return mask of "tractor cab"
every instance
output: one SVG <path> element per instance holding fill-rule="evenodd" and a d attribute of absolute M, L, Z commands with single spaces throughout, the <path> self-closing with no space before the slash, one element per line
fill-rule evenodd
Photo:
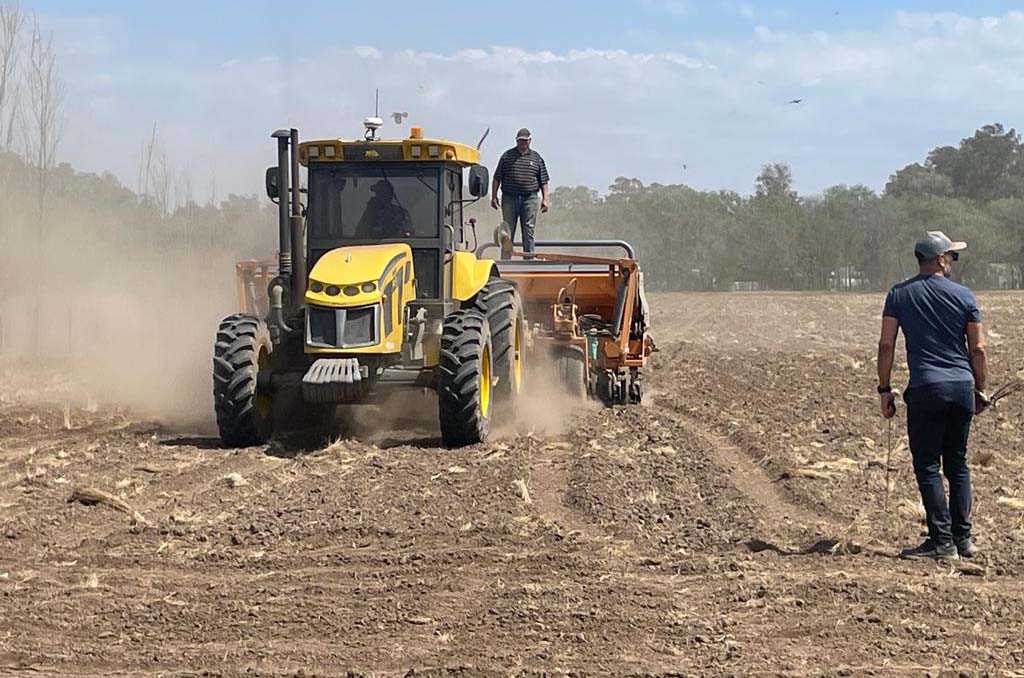
<path fill-rule="evenodd" d="M 420 127 L 413 127 L 409 138 L 396 140 L 376 139 L 375 119 L 368 119 L 366 137 L 362 140 L 327 139 L 303 142 L 298 147 L 298 162 L 307 168 L 306 244 L 308 264 L 313 268 L 324 254 L 339 247 L 387 243 L 406 243 L 410 248 L 416 273 L 417 299 L 440 301 L 451 298 L 453 277 L 452 255 L 457 249 L 469 250 L 463 223 L 463 204 L 486 194 L 488 187 L 488 169 L 478 164 L 480 154 L 476 148 L 448 140 L 424 138 Z M 469 168 L 468 196 L 464 197 L 463 171 Z"/>

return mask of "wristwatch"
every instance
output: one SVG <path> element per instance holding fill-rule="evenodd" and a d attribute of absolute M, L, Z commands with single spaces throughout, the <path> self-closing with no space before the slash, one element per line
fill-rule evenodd
<path fill-rule="evenodd" d="M 891 385 L 878 385 L 877 390 L 878 394 L 892 393 L 892 389 Z"/>

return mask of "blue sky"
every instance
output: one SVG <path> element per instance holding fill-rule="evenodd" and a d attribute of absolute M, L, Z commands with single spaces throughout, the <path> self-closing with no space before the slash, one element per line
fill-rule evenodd
<path fill-rule="evenodd" d="M 529 49 L 610 48 L 645 50 L 674 48 L 680 40 L 749 35 L 751 23 L 766 22 L 774 29 L 799 31 L 874 28 L 897 9 L 924 12 L 953 12 L 976 16 L 997 15 L 1015 8 L 1015 3 L 981 0 L 974 2 L 907 0 L 898 3 L 869 0 L 855 3 L 830 1 L 746 2 L 675 0 L 622 0 L 617 2 L 520 0 L 516 2 L 485 0 L 469 3 L 390 0 L 376 4 L 378 12 L 367 12 L 368 2 L 306 0 L 293 20 L 297 30 L 284 30 L 279 14 L 282 3 L 263 0 L 220 2 L 185 0 L 171 3 L 46 1 L 30 3 L 37 11 L 68 16 L 109 16 L 127 30 L 118 37 L 125 49 L 147 52 L 156 60 L 188 44 L 187 60 L 221 60 L 256 57 L 271 53 L 305 53 L 312 43 L 337 44 L 341 35 L 358 44 L 372 44 L 382 49 L 438 49 L 441 32 L 464 36 L 457 47 L 487 47 L 495 44 L 514 45 Z M 321 29 L 321 39 L 306 31 Z"/>
<path fill-rule="evenodd" d="M 401 109 L 431 133 L 475 142 L 486 126 L 493 128 L 484 156 L 491 163 L 520 125 L 530 126 L 558 184 L 587 184 L 602 190 L 618 175 L 707 189 L 730 188 L 748 194 L 761 163 L 788 161 L 800 192 L 813 193 L 835 183 L 863 183 L 880 190 L 890 173 L 940 144 L 953 143 L 987 121 L 1020 125 L 1024 67 L 1024 15 L 1001 2 L 746 2 L 735 0 L 623 0 L 619 2 L 379 2 L 371 13 L 367 2 L 307 1 L 281 19 L 272 2 L 21 2 L 53 32 L 69 91 L 61 156 L 84 170 L 110 169 L 134 188 L 139 149 L 154 125 L 179 187 L 201 198 L 215 180 L 218 192 L 258 192 L 263 168 L 274 156 L 267 136 L 276 126 L 295 125 L 306 135 L 350 137 L 359 133 L 359 119 L 371 112 L 374 87 L 381 88 L 382 114 Z M 391 135 L 405 134 L 408 123 L 384 129 Z"/>

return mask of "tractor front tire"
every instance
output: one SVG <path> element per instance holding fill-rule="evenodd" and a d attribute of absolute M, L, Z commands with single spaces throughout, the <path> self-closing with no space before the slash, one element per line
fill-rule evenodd
<path fill-rule="evenodd" d="M 449 447 L 460 447 L 485 441 L 489 433 L 491 423 L 493 350 L 492 337 L 486 316 L 478 310 L 470 308 L 457 311 L 446 317 L 442 332 L 437 386 L 440 427 L 443 444 Z"/>
<path fill-rule="evenodd" d="M 498 412 L 502 418 L 514 418 L 516 405 L 522 390 L 523 376 L 522 361 L 525 352 L 526 322 L 518 289 L 514 283 L 500 278 L 491 278 L 474 299 L 474 307 L 486 316 L 490 329 L 493 348 L 493 374 L 496 378 L 495 389 L 496 402 L 499 407 Z"/>
<path fill-rule="evenodd" d="M 259 394 L 257 386 L 259 372 L 269 369 L 269 357 L 273 348 L 266 322 L 254 316 L 240 313 L 224 318 L 217 332 L 213 362 L 213 385 L 216 419 L 221 438 L 226 446 L 242 447 L 260 444 L 269 439 L 272 429 L 272 404 L 269 394 Z"/>

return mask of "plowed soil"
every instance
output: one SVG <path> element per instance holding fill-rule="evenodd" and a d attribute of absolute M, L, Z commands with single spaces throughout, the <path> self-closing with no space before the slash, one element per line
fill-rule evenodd
<path fill-rule="evenodd" d="M 902 408 L 890 435 L 878 415 L 873 366 L 881 297 L 779 294 L 653 295 L 658 345 L 643 406 L 607 409 L 558 400 L 545 402 L 534 433 L 513 432 L 485 445 L 444 450 L 431 427 L 352 430 L 329 444 L 289 439 L 249 449 L 222 449 L 214 436 L 168 428 L 79 395 L 51 377 L 8 368 L 0 382 L 0 675 L 323 676 L 600 676 L 1024 676 L 1024 459 L 1020 458 L 1024 394 L 976 420 L 972 439 L 975 521 L 981 557 L 956 565 L 899 561 L 898 549 L 918 542 L 924 528 L 905 443 Z M 999 386 L 1024 365 L 1024 295 L 981 294 L 990 333 L 992 382 Z M 108 493 L 114 502 L 68 501 L 84 487 Z"/>

